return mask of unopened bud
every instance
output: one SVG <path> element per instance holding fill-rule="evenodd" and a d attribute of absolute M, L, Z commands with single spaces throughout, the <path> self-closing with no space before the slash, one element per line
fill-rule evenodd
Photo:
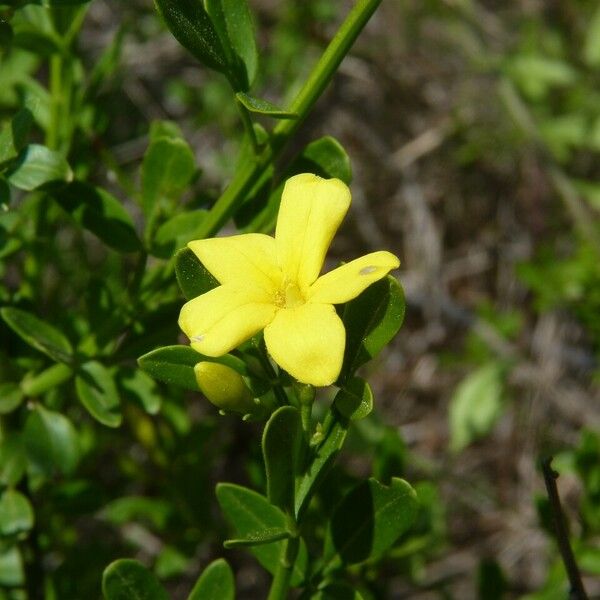
<path fill-rule="evenodd" d="M 194 370 L 199 388 L 210 402 L 222 411 L 239 413 L 243 415 L 254 412 L 256 408 L 253 395 L 240 374 L 230 367 L 214 362 L 200 362 L 195 365 Z"/>

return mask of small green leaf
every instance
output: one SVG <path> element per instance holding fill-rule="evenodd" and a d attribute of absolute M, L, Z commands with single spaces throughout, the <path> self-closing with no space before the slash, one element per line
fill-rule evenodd
<path fill-rule="evenodd" d="M 76 432 L 70 420 L 60 413 L 49 410 L 38 404 L 27 418 L 23 434 L 23 443 L 31 465 L 38 471 L 46 475 L 50 476 L 57 472 L 68 474 L 75 470 L 79 457 L 79 444 Z"/>
<path fill-rule="evenodd" d="M 243 538 L 226 540 L 224 543 L 224 547 L 228 549 L 243 547 L 249 547 L 273 543 L 290 537 L 290 532 L 282 528 L 272 528 L 270 529 L 262 529 L 256 532 L 252 532 Z"/>
<path fill-rule="evenodd" d="M 342 415 L 351 420 L 359 420 L 364 418 L 370 414 L 373 408 L 373 393 L 368 383 L 362 378 L 355 377 L 347 381 L 344 386 L 336 395 L 334 402 L 335 407 Z"/>
<path fill-rule="evenodd" d="M 4 436 L 0 443 L 0 486 L 16 486 L 24 475 L 27 464 L 27 460 L 21 434 L 13 433 Z"/>
<path fill-rule="evenodd" d="M 298 118 L 298 114 L 283 109 L 266 100 L 253 97 L 243 92 L 236 93 L 236 98 L 249 112 L 262 115 L 277 119 L 294 119 Z"/>
<path fill-rule="evenodd" d="M 0 415 L 10 413 L 19 407 L 24 397 L 23 392 L 17 384 L 13 383 L 4 383 L 0 385 Z"/>
<path fill-rule="evenodd" d="M 17 545 L 12 546 L 0 546 L 0 586 L 14 587 L 23 585 L 24 581 L 24 568 L 22 556 Z"/>
<path fill-rule="evenodd" d="M 18 491 L 10 488 L 4 491 L 0 497 L 0 535 L 7 536 L 14 536 L 28 531 L 33 527 L 34 519 L 34 515 L 32 507 L 28 499 Z"/>
<path fill-rule="evenodd" d="M 141 370 L 127 367 L 122 367 L 118 373 L 118 381 L 121 387 L 128 396 L 132 398 L 140 404 L 148 414 L 157 414 L 160 410 L 162 399 L 160 392 L 154 380 Z"/>
<path fill-rule="evenodd" d="M 204 8 L 201 0 L 155 0 L 155 4 L 165 23 L 177 40 L 201 62 L 207 66 L 222 72 L 226 70 L 227 64 L 223 48 L 218 35 L 209 17 Z"/>
<path fill-rule="evenodd" d="M 105 520 L 116 525 L 124 525 L 133 521 L 148 523 L 159 531 L 163 531 L 166 527 L 169 519 L 173 511 L 172 505 L 167 501 L 156 498 L 152 498 L 141 496 L 125 496 L 109 502 L 102 508 L 101 517 Z"/>
<path fill-rule="evenodd" d="M 69 213 L 80 226 L 90 231 L 94 234 L 108 246 L 120 252 L 135 252 L 141 249 L 141 244 L 136 233 L 132 218 L 119 200 L 106 191 L 83 182 L 76 181 L 62 187 L 53 193 L 53 197 L 65 211 Z"/>
<path fill-rule="evenodd" d="M 189 248 L 183 248 L 176 253 L 175 258 L 175 266 L 176 278 L 184 296 L 188 301 L 211 290 L 220 284 L 209 271 L 204 266 Z"/>
<path fill-rule="evenodd" d="M 31 191 L 51 182 L 63 181 L 70 181 L 73 175 L 70 167 L 65 159 L 60 154 L 41 145 L 31 144 L 21 151 L 7 172 L 7 179 L 11 185 L 25 191 Z"/>
<path fill-rule="evenodd" d="M 387 277 L 371 285 L 355 299 L 346 304 L 342 317 L 347 332 L 346 345 L 343 366 L 338 382 L 343 384 L 359 367 L 373 358 L 390 342 L 402 325 L 405 311 L 405 303 L 403 291 L 397 280 L 391 276 Z"/>
<path fill-rule="evenodd" d="M 262 530 L 285 529 L 286 525 L 286 518 L 283 512 L 273 505 L 263 496 L 247 488 L 233 484 L 225 483 L 218 483 L 216 490 L 217 498 L 220 506 L 227 520 L 233 527 L 238 538 L 244 538 Z M 251 547 L 250 550 L 264 568 L 273 574 L 278 568 L 283 541 L 278 541 L 263 545 Z M 303 581 L 307 560 L 306 547 L 302 543 L 293 571 L 291 585 L 298 585 Z"/>
<path fill-rule="evenodd" d="M 306 508 L 311 497 L 333 465 L 336 457 L 344 442 L 350 422 L 333 407 L 332 407 L 320 429 L 319 434 L 322 438 L 312 452 L 305 475 L 300 481 L 296 494 L 295 509 L 296 516 L 298 520 Z"/>
<path fill-rule="evenodd" d="M 195 157 L 193 151 L 184 139 L 177 137 L 158 136 L 160 137 L 152 138 L 144 156 L 141 171 L 142 197 L 142 207 L 147 217 L 157 209 L 159 201 L 166 198 L 176 200 L 188 186 L 196 172 Z"/>
<path fill-rule="evenodd" d="M 197 233 L 206 218 L 207 211 L 203 210 L 195 210 L 176 215 L 168 220 L 159 227 L 154 237 L 152 252 L 155 256 L 162 258 L 169 258 L 174 255 L 176 251 L 184 246 L 190 241 L 197 237 Z"/>
<path fill-rule="evenodd" d="M 267 479 L 267 495 L 271 503 L 289 514 L 293 513 L 294 505 L 295 475 L 297 471 L 304 438 L 299 410 L 291 406 L 283 406 L 274 412 L 271 416 L 265 427 L 262 439 L 262 447 Z"/>
<path fill-rule="evenodd" d="M 227 562 L 223 559 L 217 559 L 207 566 L 193 588 L 187 600 L 208 600 L 212 599 L 219 600 L 235 600 L 235 582 L 233 573 Z"/>
<path fill-rule="evenodd" d="M 205 0 L 206 9 L 220 38 L 230 71 L 229 77 L 233 77 L 232 83 L 236 89 L 248 90 L 255 78 L 258 64 L 258 57 L 251 15 L 246 0 Z"/>
<path fill-rule="evenodd" d="M 333 514 L 326 544 L 325 554 L 328 558 L 328 568 L 338 563 L 338 558 L 345 564 L 355 564 L 382 554 L 411 526 L 417 512 L 418 504 L 415 491 L 405 480 L 392 478 L 390 485 L 386 487 L 372 478 L 361 483 L 346 495 Z"/>
<path fill-rule="evenodd" d="M 330 136 L 326 136 L 309 143 L 291 165 L 294 173 L 310 172 L 326 178 L 337 178 L 349 185 L 352 179 L 352 171 L 349 157 L 342 145 L 334 138 Z"/>
<path fill-rule="evenodd" d="M 174 345 L 158 348 L 144 355 L 138 359 L 139 366 L 156 380 L 175 385 L 194 391 L 199 391 L 194 370 L 196 364 L 203 361 L 214 362 L 228 366 L 242 375 L 248 375 L 246 366 L 242 360 L 231 355 L 226 355 L 219 357 L 207 357 L 195 351 L 190 346 Z"/>
<path fill-rule="evenodd" d="M 168 595 L 154 575 L 136 560 L 126 559 L 120 559 L 111 563 L 104 571 L 102 581 L 102 591 L 106 600 L 168 600 Z"/>
<path fill-rule="evenodd" d="M 30 129 L 33 123 L 33 116 L 31 112 L 28 108 L 23 108 L 16 113 L 11 122 L 5 124 L 0 131 L 0 165 L 17 157 L 19 153 L 25 146 Z"/>
<path fill-rule="evenodd" d="M 494 361 L 484 365 L 470 374 L 459 384 L 450 401 L 449 414 L 450 435 L 451 439 L 450 446 L 453 451 L 460 451 L 475 440 L 485 435 L 490 431 L 502 412 L 504 387 L 505 365 Z"/>
<path fill-rule="evenodd" d="M 30 313 L 20 309 L 9 307 L 0 308 L 0 314 L 9 327 L 19 335 L 26 343 L 47 355 L 55 361 L 69 363 L 72 359 L 73 350 L 69 341 L 59 330 Z"/>
<path fill-rule="evenodd" d="M 120 398 L 113 378 L 109 370 L 103 365 L 96 361 L 91 361 L 82 365 L 77 372 L 75 383 L 78 396 L 83 405 L 93 417 L 101 423 L 109 427 L 118 427 L 122 421 L 122 416 L 120 408 Z"/>

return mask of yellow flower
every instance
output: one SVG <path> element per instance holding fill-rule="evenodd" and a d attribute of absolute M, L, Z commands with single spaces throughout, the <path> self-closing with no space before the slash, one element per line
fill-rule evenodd
<path fill-rule="evenodd" d="M 220 286 L 186 303 L 181 310 L 179 325 L 197 351 L 211 357 L 224 355 L 263 329 L 267 349 L 274 361 L 299 381 L 317 386 L 329 385 L 336 381 L 341 369 L 345 345 L 345 329 L 333 306 L 353 299 L 371 284 L 399 266 L 398 258 L 386 251 L 374 252 L 352 261 L 319 277 L 327 250 L 350 205 L 350 189 L 338 179 L 326 180 L 312 174 L 300 174 L 287 180 L 284 188 L 274 237 L 255 233 L 192 241 L 187 245 L 219 282 Z"/>

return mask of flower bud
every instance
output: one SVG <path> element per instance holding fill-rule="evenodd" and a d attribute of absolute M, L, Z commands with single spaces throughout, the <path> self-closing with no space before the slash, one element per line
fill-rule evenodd
<path fill-rule="evenodd" d="M 253 413 L 256 409 L 253 395 L 240 374 L 228 366 L 214 362 L 198 362 L 194 368 L 197 382 L 200 389 L 209 401 L 220 410 L 242 414 Z"/>

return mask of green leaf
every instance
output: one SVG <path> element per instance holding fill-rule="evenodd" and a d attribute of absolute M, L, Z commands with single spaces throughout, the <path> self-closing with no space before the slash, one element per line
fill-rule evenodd
<path fill-rule="evenodd" d="M 248 375 L 246 366 L 242 360 L 231 355 L 226 355 L 219 357 L 207 357 L 195 351 L 190 346 L 174 345 L 158 348 L 140 357 L 138 361 L 140 368 L 157 380 L 195 391 L 199 391 L 194 372 L 194 366 L 201 361 L 215 362 L 228 366 L 242 375 Z"/>
<path fill-rule="evenodd" d="M 24 397 L 23 392 L 17 384 L 13 383 L 4 383 L 0 385 L 0 415 L 7 414 L 19 407 Z"/>
<path fill-rule="evenodd" d="M 335 408 L 345 417 L 351 420 L 359 420 L 364 418 L 370 414 L 373 408 L 373 393 L 368 383 L 362 378 L 355 377 L 347 381 L 344 386 L 336 395 L 334 402 Z"/>
<path fill-rule="evenodd" d="M 249 547 L 273 543 L 290 537 L 290 532 L 283 528 L 273 528 L 269 529 L 262 529 L 256 532 L 252 532 L 243 538 L 225 540 L 224 547 L 228 549 L 243 547 Z"/>
<path fill-rule="evenodd" d="M 218 559 L 208 565 L 196 583 L 187 600 L 208 600 L 212 599 L 219 600 L 235 600 L 235 582 L 233 573 L 227 562 L 223 559 Z"/>
<path fill-rule="evenodd" d="M 348 493 L 336 509 L 331 520 L 329 532 L 326 544 L 325 554 L 328 559 L 328 568 L 338 563 L 338 558 L 345 564 L 355 564 L 384 553 L 411 525 L 416 515 L 418 504 L 415 491 L 405 480 L 392 478 L 390 485 L 386 487 L 372 478 L 361 483 Z"/>
<path fill-rule="evenodd" d="M 294 504 L 295 478 L 302 449 L 302 443 L 304 439 L 300 415 L 299 411 L 295 407 L 289 406 L 282 406 L 272 414 L 264 429 L 262 440 L 262 447 L 267 480 L 267 495 L 271 503 L 289 514 L 293 514 Z"/>
<path fill-rule="evenodd" d="M 246 0 L 205 0 L 206 9 L 219 36 L 228 62 L 234 76 L 234 87 L 248 90 L 255 78 L 258 65 L 258 53 L 254 36 L 254 30 L 251 15 Z"/>
<path fill-rule="evenodd" d="M 5 50 L 9 49 L 13 39 L 14 35 L 13 29 L 10 24 L 2 19 L 0 19 L 0 48 Z"/>
<path fill-rule="evenodd" d="M 0 131 L 0 165 L 17 157 L 19 153 L 25 146 L 30 129 L 33 123 L 33 116 L 31 112 L 28 108 L 23 108 L 16 113 L 11 122 L 5 124 Z"/>
<path fill-rule="evenodd" d="M 157 414 L 160 410 L 162 399 L 160 392 L 154 380 L 144 372 L 138 369 L 128 368 L 122 367 L 118 373 L 118 382 L 127 395 L 139 403 L 148 414 Z"/>
<path fill-rule="evenodd" d="M 4 491 L 0 497 L 0 535 L 7 536 L 13 536 L 21 534 L 28 531 L 33 527 L 34 519 L 33 509 L 29 501 L 23 494 L 16 490 L 8 488 Z"/>
<path fill-rule="evenodd" d="M 177 40 L 201 62 L 207 66 L 219 71 L 224 72 L 227 66 L 224 51 L 218 35 L 200 0 L 155 0 L 155 4 L 165 23 Z"/>
<path fill-rule="evenodd" d="M 176 200 L 187 187 L 196 173 L 195 156 L 187 142 L 181 138 L 163 136 L 152 139 L 144 156 L 141 171 L 142 197 L 142 207 L 147 217 L 157 209 L 159 201 L 164 198 Z"/>
<path fill-rule="evenodd" d="M 175 266 L 176 278 L 184 296 L 188 301 L 211 290 L 220 284 L 204 266 L 189 248 L 183 248 L 175 254 Z"/>
<path fill-rule="evenodd" d="M 75 470 L 79 457 L 79 444 L 77 434 L 72 424 L 68 418 L 57 412 L 51 411 L 38 404 L 27 417 L 23 434 L 23 441 L 31 466 L 37 471 L 49 476 L 57 472 L 68 474 Z"/>
<path fill-rule="evenodd" d="M 53 197 L 65 211 L 69 213 L 80 226 L 90 231 L 108 246 L 120 252 L 135 252 L 141 250 L 141 244 L 136 233 L 132 218 L 119 200 L 106 191 L 83 182 L 76 181 L 60 188 L 53 193 Z"/>
<path fill-rule="evenodd" d="M 44 353 L 54 360 L 60 362 L 71 363 L 73 350 L 69 341 L 59 330 L 30 313 L 20 309 L 9 307 L 0 308 L 0 314 L 9 327 L 23 339 L 28 344 L 34 348 Z"/>
<path fill-rule="evenodd" d="M 349 157 L 342 145 L 334 138 L 330 136 L 326 136 L 309 143 L 291 165 L 291 169 L 295 173 L 310 172 L 326 178 L 337 178 L 349 185 L 352 179 L 352 171 Z"/>
<path fill-rule="evenodd" d="M 484 365 L 470 374 L 459 384 L 450 401 L 449 414 L 450 435 L 451 439 L 450 446 L 453 451 L 459 451 L 475 440 L 485 435 L 490 431 L 502 412 L 505 370 L 505 366 L 498 362 L 494 361 Z"/>
<path fill-rule="evenodd" d="M 114 500 L 106 504 L 101 511 L 102 518 L 111 523 L 118 525 L 124 525 L 133 521 L 141 522 L 150 524 L 159 531 L 163 531 L 167 525 L 173 510 L 171 504 L 165 500 L 140 496 L 126 496 Z"/>
<path fill-rule="evenodd" d="M 321 427 L 319 433 L 322 438 L 314 450 L 308 464 L 307 471 L 299 483 L 296 495 L 295 511 L 298 520 L 306 508 L 313 494 L 333 465 L 336 457 L 344 442 L 350 422 L 332 407 Z"/>
<path fill-rule="evenodd" d="M 299 114 L 285 110 L 266 100 L 253 97 L 243 92 L 236 93 L 236 98 L 249 112 L 277 119 L 297 119 Z"/>
<path fill-rule="evenodd" d="M 227 520 L 233 527 L 238 538 L 246 538 L 260 531 L 286 528 L 286 518 L 283 512 L 273 505 L 263 496 L 247 488 L 229 483 L 218 483 L 216 490 L 217 498 L 220 506 Z M 249 548 L 250 552 L 255 556 L 263 567 L 273 575 L 278 568 L 283 542 L 279 541 Z M 303 581 L 307 560 L 306 547 L 302 543 L 293 571 L 291 585 L 295 586 Z"/>
<path fill-rule="evenodd" d="M 405 303 L 403 291 L 397 280 L 391 276 L 387 277 L 371 285 L 356 298 L 346 304 L 342 317 L 346 331 L 346 345 L 343 365 L 338 382 L 343 384 L 359 367 L 373 358 L 390 342 L 402 325 L 405 312 Z"/>
<path fill-rule="evenodd" d="M 98 361 L 91 361 L 82 365 L 77 372 L 75 383 L 78 396 L 83 405 L 93 417 L 101 423 L 109 427 L 118 427 L 122 421 L 122 416 L 120 408 L 120 398 L 113 377 L 108 369 Z"/>
<path fill-rule="evenodd" d="M 62 181 L 70 181 L 73 175 L 70 167 L 66 160 L 60 154 L 41 145 L 31 144 L 21 151 L 15 161 L 7 172 L 7 179 L 11 185 L 25 191 L 31 191 L 51 182 Z"/>
<path fill-rule="evenodd" d="M 200 228 L 206 217 L 208 211 L 202 210 L 196 210 L 176 215 L 168 220 L 159 227 L 154 237 L 153 244 L 152 253 L 156 256 L 167 259 L 174 255 L 176 251 L 184 246 L 190 241 L 197 237 L 197 232 Z"/>
<path fill-rule="evenodd" d="M 104 570 L 102 581 L 102 591 L 106 600 L 168 600 L 169 597 L 154 575 L 136 560 L 126 559 L 120 559 L 113 562 Z"/>
<path fill-rule="evenodd" d="M 0 586 L 5 586 L 10 587 L 23 585 L 24 581 L 24 569 L 22 556 L 17 545 L 5 547 L 0 546 Z"/>
<path fill-rule="evenodd" d="M 27 460 L 21 434 L 12 433 L 4 436 L 0 443 L 0 486 L 16 486 L 24 475 L 27 464 Z"/>

